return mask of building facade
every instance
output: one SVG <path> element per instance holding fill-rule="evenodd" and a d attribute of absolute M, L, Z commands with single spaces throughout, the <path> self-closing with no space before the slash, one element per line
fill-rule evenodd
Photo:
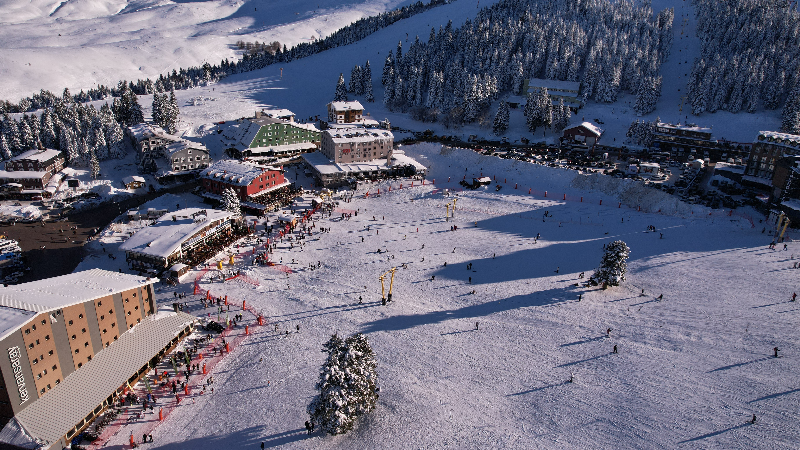
<path fill-rule="evenodd" d="M 327 104 L 328 114 L 328 119 L 329 123 L 342 124 L 355 124 L 363 122 L 364 108 L 358 101 L 336 101 Z"/>
<path fill-rule="evenodd" d="M 20 185 L 21 189 L 34 190 L 43 190 L 53 175 L 64 169 L 65 159 L 61 151 L 52 149 L 33 149 L 25 152 L 5 162 L 5 170 L 0 172 L 0 182 L 5 184 L 14 183 Z"/>
<path fill-rule="evenodd" d="M 240 200 L 246 201 L 288 186 L 290 183 L 286 181 L 282 167 L 262 165 L 248 161 L 222 160 L 214 163 L 199 174 L 204 188 L 207 193 L 221 196 L 226 189 L 231 188 L 235 190 Z"/>
<path fill-rule="evenodd" d="M 138 162 L 143 163 L 149 160 L 156 159 L 162 157 L 167 146 L 173 143 L 181 141 L 179 137 L 169 134 L 161 128 L 155 125 L 145 123 L 141 123 L 127 127 L 125 131 L 136 151 L 136 158 Z"/>
<path fill-rule="evenodd" d="M 746 169 L 745 174 L 765 180 L 765 184 L 771 184 L 777 161 L 781 158 L 797 155 L 800 155 L 800 136 L 791 134 L 767 131 L 761 131 L 752 146 L 749 157 Z"/>
<path fill-rule="evenodd" d="M 164 151 L 164 155 L 168 163 L 168 170 L 173 174 L 177 174 L 196 171 L 208 167 L 212 162 L 208 149 L 201 144 L 184 140 L 173 143 L 167 146 Z"/>
<path fill-rule="evenodd" d="M 0 418 L 3 428 L 12 420 L 30 436 L 59 449 L 97 414 L 110 404 L 130 377 L 137 375 L 136 370 L 119 372 L 112 367 L 115 363 L 108 358 L 119 340 L 148 339 L 145 335 L 129 336 L 128 330 L 145 322 L 153 322 L 156 309 L 151 279 L 97 269 L 3 288 L 0 297 L 0 323 L 4 331 L 0 340 L 5 357 L 0 358 Z M 89 370 L 109 377 L 102 381 L 114 387 L 101 392 L 88 385 L 77 383 Z M 155 343 L 161 349 L 183 329 L 183 321 L 167 341 Z M 138 360 L 149 361 L 155 354 L 139 355 Z M 77 396 L 92 406 L 85 406 L 79 401 L 65 400 Z"/>
<path fill-rule="evenodd" d="M 569 142 L 585 143 L 589 148 L 593 146 L 598 142 L 603 131 L 589 122 L 583 122 L 581 124 L 569 127 L 563 130 L 563 138 Z"/>
<path fill-rule="evenodd" d="M 322 135 L 321 153 L 335 163 L 351 163 L 371 161 L 377 159 L 388 158 L 393 148 L 393 134 L 387 130 L 357 127 L 337 128 L 327 129 Z"/>

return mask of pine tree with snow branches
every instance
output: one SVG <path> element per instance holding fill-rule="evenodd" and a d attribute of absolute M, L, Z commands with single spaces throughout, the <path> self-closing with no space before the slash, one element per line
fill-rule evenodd
<path fill-rule="evenodd" d="M 626 243 L 620 240 L 617 240 L 607 245 L 599 267 L 589 279 L 589 283 L 595 286 L 602 285 L 604 289 L 609 286 L 617 286 L 624 281 L 627 268 L 627 260 L 629 256 L 630 250 Z"/>
<path fill-rule="evenodd" d="M 230 187 L 222 191 L 222 206 L 225 211 L 233 212 L 238 215 L 242 214 L 241 213 L 241 203 L 236 191 Z"/>
<path fill-rule="evenodd" d="M 372 85 L 372 75 L 369 60 L 367 60 L 362 70 L 361 75 L 361 85 L 360 89 L 364 96 L 366 101 L 373 102 L 374 100 Z"/>
<path fill-rule="evenodd" d="M 351 71 L 348 90 L 351 93 L 357 95 L 361 95 L 363 94 L 361 78 L 362 74 L 361 66 L 355 65 Z"/>
<path fill-rule="evenodd" d="M 348 99 L 347 94 L 347 90 L 342 72 L 340 74 L 339 80 L 338 80 L 334 97 L 334 101 L 347 101 Z"/>
<path fill-rule="evenodd" d="M 100 175 L 100 166 L 97 157 L 94 152 L 90 150 L 89 153 L 89 166 L 90 174 L 91 178 L 96 180 Z"/>
<path fill-rule="evenodd" d="M 509 127 L 509 122 L 510 114 L 509 110 L 508 103 L 504 101 L 501 101 L 494 119 L 493 124 L 493 133 L 498 136 L 502 135 Z"/>
<path fill-rule="evenodd" d="M 353 428 L 357 419 L 375 408 L 378 399 L 377 376 L 377 364 L 374 353 L 365 335 L 360 333 L 343 340 L 335 334 L 323 346 L 323 351 L 328 354 L 316 386 L 319 391 L 307 408 L 311 422 L 327 433 L 334 435 L 345 433 Z"/>

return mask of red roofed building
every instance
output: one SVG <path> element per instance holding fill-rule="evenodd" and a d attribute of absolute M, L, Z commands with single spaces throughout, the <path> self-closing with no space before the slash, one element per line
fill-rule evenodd
<path fill-rule="evenodd" d="M 291 184 L 285 180 L 282 167 L 261 165 L 248 161 L 222 160 L 214 163 L 200 173 L 203 186 L 208 194 L 221 195 L 228 188 L 233 188 L 237 193 L 240 199 L 244 201 L 250 200 L 285 187 Z"/>

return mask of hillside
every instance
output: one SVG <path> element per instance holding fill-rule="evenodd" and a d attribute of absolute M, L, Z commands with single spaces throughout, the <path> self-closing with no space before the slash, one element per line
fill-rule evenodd
<path fill-rule="evenodd" d="M 436 145 L 405 146 L 407 152 L 430 166 L 435 185 L 398 188 L 400 182 L 368 185 L 373 195 L 364 199 L 365 188 L 329 218 L 319 219 L 303 249 L 284 240 L 271 258 L 292 270 L 288 275 L 276 268 L 252 266 L 247 255 L 234 267 L 260 283 L 258 287 L 236 281 L 210 282 L 216 268 L 204 276 L 199 285 L 238 303 L 242 300 L 267 316 L 267 326 L 258 328 L 213 371 L 215 393 L 194 391 L 153 433 L 155 449 L 253 449 L 263 442 L 267 448 L 361 449 L 388 448 L 734 448 L 789 449 L 798 443 L 797 343 L 793 340 L 799 308 L 789 301 L 796 284 L 792 263 L 800 249 L 791 241 L 787 251 L 766 249 L 770 238 L 741 218 L 707 214 L 702 208 L 681 215 L 647 214 L 611 203 L 609 196 L 573 188 L 574 172 L 483 156 L 464 150 L 443 151 Z M 380 397 L 378 406 L 352 433 L 335 437 L 306 434 L 302 426 L 324 356 L 320 346 L 333 333 L 344 335 L 366 332 L 378 359 Z M 632 248 L 627 279 L 622 286 L 603 290 L 578 286 L 599 265 L 603 244 L 621 238 Z M 454 179 L 482 172 L 503 185 L 460 193 L 455 220 L 445 222 L 443 188 L 458 187 Z M 108 444 L 119 447 L 153 426 L 148 419 L 124 426 Z M 398 267 L 390 305 L 381 306 L 378 276 L 391 267 Z M 170 308 L 174 292 L 192 292 L 193 271 L 178 288 L 161 287 L 158 296 L 164 308 Z M 105 232 L 100 241 L 112 254 L 127 230 L 116 227 L 117 233 Z M 97 242 L 80 270 L 108 263 Z M 201 308 L 199 297 L 187 296 L 187 310 L 202 317 L 215 310 Z M 359 211 L 351 220 L 341 220 L 339 212 Z M 531 195 L 514 184 L 551 195 Z M 245 244 L 230 252 L 247 252 Z M 777 345 L 782 357 L 771 357 Z M 461 170 L 468 163 L 476 170 Z M 754 413 L 759 422 L 748 423 Z"/>

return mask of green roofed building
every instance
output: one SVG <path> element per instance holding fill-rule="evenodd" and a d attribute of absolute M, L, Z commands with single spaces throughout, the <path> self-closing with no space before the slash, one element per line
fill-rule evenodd
<path fill-rule="evenodd" d="M 300 123 L 257 113 L 255 118 L 241 119 L 237 123 L 227 128 L 223 133 L 224 138 L 228 140 L 227 154 L 234 158 L 258 161 L 269 161 L 281 157 L 293 156 L 303 152 L 316 150 L 319 146 L 321 139 L 321 132 L 312 124 Z"/>

